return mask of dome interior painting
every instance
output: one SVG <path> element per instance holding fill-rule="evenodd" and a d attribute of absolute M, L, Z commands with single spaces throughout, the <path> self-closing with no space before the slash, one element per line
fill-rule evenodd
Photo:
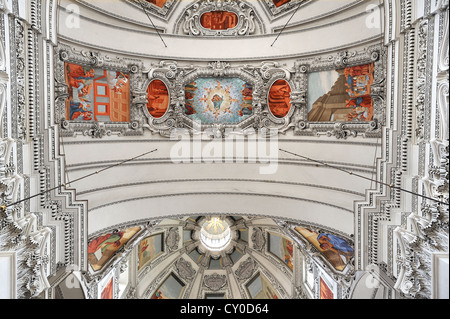
<path fill-rule="evenodd" d="M 244 299 L 249 300 L 272 299 L 448 299 L 448 32 L 449 0 L 319 0 L 0 0 L 0 299 Z"/>

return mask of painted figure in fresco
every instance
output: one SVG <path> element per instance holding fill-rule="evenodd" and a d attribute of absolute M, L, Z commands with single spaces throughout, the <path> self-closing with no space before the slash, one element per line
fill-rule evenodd
<path fill-rule="evenodd" d="M 347 264 L 353 256 L 354 250 L 345 240 L 337 236 L 330 234 L 325 233 L 321 233 L 317 236 L 317 240 L 319 243 L 321 249 L 326 250 L 330 250 L 340 255 L 344 260 Z"/>
<path fill-rule="evenodd" d="M 67 75 L 69 80 L 69 84 L 71 88 L 75 88 L 78 93 L 76 96 L 81 97 L 85 96 L 89 94 L 92 87 L 91 79 L 92 81 L 95 76 L 95 72 L 92 68 L 86 72 L 83 66 L 79 65 L 71 64 L 67 64 Z"/>
<path fill-rule="evenodd" d="M 219 110 L 223 101 L 223 98 L 220 96 L 216 94 L 215 94 L 212 99 L 213 104 L 215 109 L 218 110 Z"/>
<path fill-rule="evenodd" d="M 78 102 L 70 101 L 70 109 L 69 107 L 70 115 L 70 120 L 74 120 L 76 119 L 81 115 L 83 119 L 83 120 L 88 121 L 92 119 L 92 112 L 87 109 L 91 105 L 87 104 L 85 107 L 81 102 Z"/>
<path fill-rule="evenodd" d="M 163 297 L 163 293 L 161 291 L 157 291 L 152 297 L 152 299 L 166 299 Z"/>
<path fill-rule="evenodd" d="M 88 246 L 88 252 L 89 254 L 94 253 L 101 249 L 101 252 L 103 256 L 103 254 L 107 248 L 111 246 L 116 247 L 120 247 L 121 243 L 120 239 L 121 240 L 125 232 L 119 231 L 115 232 L 104 235 L 97 238 L 90 242 Z"/>
<path fill-rule="evenodd" d="M 114 91 L 116 93 L 121 94 L 122 92 L 122 88 L 128 81 L 128 77 L 124 74 L 122 72 L 116 71 L 107 71 L 106 74 L 107 83 L 110 89 Z"/>
<path fill-rule="evenodd" d="M 287 265 L 292 269 L 293 269 L 292 259 L 293 255 L 293 244 L 291 241 L 287 240 L 286 241 L 286 248 L 287 254 L 285 254 L 284 260 Z"/>
<path fill-rule="evenodd" d="M 101 294 L 101 299 L 113 299 L 113 279 L 111 279 L 108 284 L 104 289 Z"/>
<path fill-rule="evenodd" d="M 238 111 L 239 116 L 251 115 L 253 107 L 252 108 L 253 94 L 253 89 L 252 85 L 248 83 L 244 83 L 243 88 L 245 88 L 241 91 L 243 98 L 243 103 L 241 103 L 241 109 L 242 110 Z"/>
<path fill-rule="evenodd" d="M 346 91 L 349 95 L 349 96 L 353 98 L 368 95 L 370 95 L 371 84 L 373 83 L 373 64 L 368 64 L 364 65 L 356 66 L 345 68 L 344 73 L 346 80 L 345 84 L 347 88 Z"/>
<path fill-rule="evenodd" d="M 185 103 L 185 114 L 187 115 L 191 115 L 196 113 L 196 111 L 193 106 L 192 103 L 193 102 L 187 101 Z"/>
<path fill-rule="evenodd" d="M 95 76 L 95 72 L 93 68 L 87 71 L 85 71 L 84 67 L 80 65 L 72 64 L 68 64 L 67 66 L 68 70 L 69 84 L 73 87 L 74 87 L 78 88 L 79 84 L 80 83 L 88 80 L 92 80 Z"/>
<path fill-rule="evenodd" d="M 372 111 L 373 107 L 372 102 L 372 98 L 369 96 L 362 96 L 354 99 L 348 100 L 347 101 L 346 107 L 352 107 L 353 109 L 347 116 L 347 121 L 370 121 L 373 116 Z"/>

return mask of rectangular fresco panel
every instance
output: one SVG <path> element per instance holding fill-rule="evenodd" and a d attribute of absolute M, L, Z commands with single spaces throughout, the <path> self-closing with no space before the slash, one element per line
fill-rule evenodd
<path fill-rule="evenodd" d="M 288 266 L 293 271 L 293 265 L 292 261 L 293 257 L 293 243 L 285 238 L 279 235 L 269 233 L 269 251 L 276 256 Z"/>
<path fill-rule="evenodd" d="M 185 114 L 194 121 L 199 121 L 204 124 L 225 123 L 238 123 L 250 116 L 252 113 L 253 91 L 252 85 L 238 78 L 199 78 L 185 86 Z"/>
<path fill-rule="evenodd" d="M 371 95 L 371 86 L 374 80 L 374 64 L 372 63 L 338 70 L 322 71 L 309 73 L 308 84 L 308 121 L 313 122 L 366 122 L 373 120 L 373 101 Z"/>
<path fill-rule="evenodd" d="M 306 239 L 318 249 L 333 266 L 336 270 L 342 271 L 348 263 L 354 256 L 354 249 L 342 238 L 335 235 L 324 233 L 318 233 L 309 229 L 302 227 L 296 227 L 295 230 L 301 234 Z"/>
<path fill-rule="evenodd" d="M 181 299 L 183 293 L 185 288 L 185 284 L 180 281 L 177 277 L 172 274 L 162 283 L 162 285 L 156 290 L 157 291 L 153 294 L 151 299 Z"/>
<path fill-rule="evenodd" d="M 150 236 L 142 240 L 139 245 L 138 256 L 139 263 L 138 270 L 139 270 L 147 264 L 163 253 L 163 234 L 155 234 L 157 235 Z"/>
<path fill-rule="evenodd" d="M 247 289 L 251 299 L 279 299 L 279 297 L 275 290 L 269 282 L 263 275 L 259 274 L 247 285 Z"/>
<path fill-rule="evenodd" d="M 129 122 L 130 118 L 130 96 L 129 75 L 125 73 L 121 72 L 89 67 L 71 63 L 65 63 L 65 79 L 68 86 L 69 96 L 66 102 L 66 120 L 81 122 L 93 122 L 97 121 L 104 122 Z"/>
<path fill-rule="evenodd" d="M 101 269 L 111 257 L 137 233 L 140 229 L 140 227 L 135 227 L 124 230 L 108 233 L 95 238 L 89 242 L 88 247 L 88 259 L 92 268 L 96 271 Z"/>

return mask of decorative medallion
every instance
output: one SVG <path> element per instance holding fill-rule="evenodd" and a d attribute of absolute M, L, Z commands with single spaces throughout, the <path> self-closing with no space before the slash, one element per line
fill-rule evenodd
<path fill-rule="evenodd" d="M 215 273 L 211 275 L 205 275 L 204 278 L 203 282 L 204 286 L 205 286 L 213 291 L 217 291 L 221 289 L 225 286 L 227 285 L 227 280 L 226 275 L 220 275 L 216 273 Z"/>
<path fill-rule="evenodd" d="M 176 263 L 176 268 L 180 277 L 184 279 L 190 280 L 194 278 L 196 272 L 194 268 L 192 267 L 191 263 L 188 262 L 182 258 L 180 258 Z"/>
<path fill-rule="evenodd" d="M 179 238 L 180 238 L 177 228 L 170 228 L 166 238 L 166 244 L 168 248 L 170 251 L 174 251 L 178 249 Z"/>
<path fill-rule="evenodd" d="M 236 277 L 241 280 L 246 280 L 250 278 L 253 274 L 255 270 L 255 263 L 251 257 L 249 257 L 249 258 L 241 263 L 238 268 L 235 272 Z"/>
<path fill-rule="evenodd" d="M 264 232 L 261 228 L 257 227 L 255 228 L 253 228 L 252 240 L 254 244 L 254 249 L 259 250 L 257 251 L 262 251 L 264 247 L 266 241 L 264 236 Z"/>

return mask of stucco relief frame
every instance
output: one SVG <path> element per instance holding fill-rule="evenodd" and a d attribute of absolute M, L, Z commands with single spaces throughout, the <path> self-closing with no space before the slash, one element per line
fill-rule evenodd
<path fill-rule="evenodd" d="M 61 135 L 66 136 L 84 135 L 96 138 L 101 138 L 105 136 L 116 135 L 138 135 L 142 133 L 139 130 L 139 119 L 142 117 L 136 108 L 136 103 L 133 99 L 136 87 L 141 81 L 142 71 L 143 65 L 139 62 L 119 57 L 110 57 L 99 52 L 83 50 L 78 51 L 66 45 L 61 44 L 55 50 L 55 122 L 60 125 L 62 130 Z M 66 120 L 65 107 L 65 103 L 68 96 L 68 86 L 65 81 L 65 62 L 117 71 L 125 72 L 129 74 L 130 90 L 130 122 L 82 122 Z"/>
<path fill-rule="evenodd" d="M 196 2 L 185 10 L 180 18 L 179 18 L 175 28 L 175 33 L 181 32 L 185 34 L 196 36 L 242 36 L 255 33 L 257 24 L 263 29 L 263 25 L 256 15 L 256 11 L 250 5 L 243 1 L 232 1 L 228 0 L 222 1 L 202 0 Z M 200 21 L 203 14 L 212 11 L 226 11 L 236 14 L 238 21 L 235 27 L 224 30 L 213 30 L 203 27 Z"/>
<path fill-rule="evenodd" d="M 153 14 L 159 17 L 159 18 L 163 18 L 168 20 L 171 14 L 174 10 L 177 5 L 178 5 L 179 1 L 175 0 L 167 0 L 163 7 L 159 7 L 153 4 L 143 0 L 125 0 L 129 3 L 134 6 L 137 6 L 141 11 L 143 6 L 147 12 L 151 14 Z"/>
<path fill-rule="evenodd" d="M 319 232 L 330 232 L 330 230 L 326 230 L 313 225 L 302 225 L 289 222 L 281 222 L 279 225 L 284 227 L 286 231 L 290 236 L 308 255 L 311 259 L 313 261 L 322 267 L 332 278 L 336 278 L 336 276 L 340 276 L 349 277 L 353 276 L 354 270 L 353 261 L 355 257 L 350 261 L 342 271 L 336 270 L 330 262 L 318 251 L 314 245 L 309 242 L 300 234 L 295 230 L 295 227 L 307 227 L 313 231 Z M 344 234 L 331 231 L 331 233 L 338 235 L 354 246 L 353 240 Z"/>
<path fill-rule="evenodd" d="M 144 72 L 148 77 L 135 95 L 134 103 L 138 104 L 138 108 L 146 116 L 146 123 L 137 124 L 137 127 L 142 127 L 162 136 L 170 137 L 174 129 L 186 129 L 191 133 L 207 130 L 215 136 L 225 136 L 228 129 L 233 130 L 237 129 L 243 132 L 247 130 L 264 131 L 268 134 L 271 129 L 276 129 L 280 134 L 294 127 L 292 119 L 297 118 L 297 113 L 304 105 L 305 87 L 298 83 L 303 83 L 292 76 L 292 72 L 284 66 L 276 62 L 264 62 L 259 65 L 244 65 L 233 67 L 228 63 L 218 61 L 209 63 L 206 67 L 190 65 L 182 66 L 173 61 L 162 61 Z M 201 127 L 185 114 L 185 85 L 201 77 L 212 77 L 216 78 L 237 77 L 253 85 L 253 114 L 239 123 L 223 123 L 201 124 Z M 263 92 L 268 92 L 272 84 L 279 79 L 285 80 L 291 86 L 291 107 L 287 115 L 283 118 L 277 118 L 273 116 L 267 104 L 267 95 Z M 146 109 L 147 97 L 146 88 L 150 82 L 156 79 L 161 80 L 167 87 L 170 94 L 170 102 L 166 113 L 160 118 L 153 118 Z M 298 78 L 303 77 L 298 74 Z"/>
<path fill-rule="evenodd" d="M 318 136 L 324 135 L 329 136 L 334 136 L 339 139 L 344 139 L 351 136 L 381 137 L 381 128 L 385 122 L 385 102 L 386 98 L 385 79 L 385 72 L 386 68 L 385 57 L 385 51 L 383 47 L 379 45 L 375 45 L 367 48 L 361 51 L 342 51 L 332 55 L 326 56 L 322 56 L 306 59 L 297 60 L 295 67 L 295 77 L 302 79 L 302 85 L 307 93 L 308 81 L 308 75 L 313 72 L 331 70 L 370 63 L 374 63 L 374 82 L 371 86 L 371 95 L 373 102 L 374 115 L 372 120 L 367 122 L 312 122 L 308 121 L 306 102 L 307 97 L 305 97 L 305 105 L 298 117 L 294 131 L 295 135 Z"/>

